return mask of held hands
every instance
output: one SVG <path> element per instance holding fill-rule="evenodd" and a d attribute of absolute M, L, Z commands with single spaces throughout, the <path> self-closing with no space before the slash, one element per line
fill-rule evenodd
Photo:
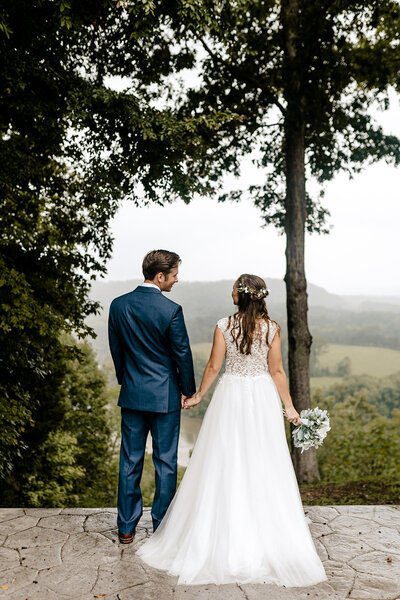
<path fill-rule="evenodd" d="M 190 397 L 191 396 L 187 396 L 183 394 L 181 394 L 181 407 L 182 409 L 185 408 L 186 402 Z"/>
<path fill-rule="evenodd" d="M 294 407 L 292 406 L 293 407 L 286 408 L 285 411 L 285 417 L 289 420 L 287 421 L 291 422 L 296 425 L 300 424 L 301 422 L 300 416 Z"/>
<path fill-rule="evenodd" d="M 183 409 L 189 409 L 194 406 L 196 406 L 200 402 L 202 398 L 202 394 L 198 391 L 197 393 L 190 397 L 182 395 L 181 396 L 181 404 Z"/>

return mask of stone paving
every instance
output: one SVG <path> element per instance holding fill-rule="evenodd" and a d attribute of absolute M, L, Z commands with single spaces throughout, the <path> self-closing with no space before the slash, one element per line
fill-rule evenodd
<path fill-rule="evenodd" d="M 329 600 L 400 600 L 400 506 L 304 506 L 316 547 L 328 576 L 328 581 L 306 588 L 285 588 L 274 585 L 225 585 L 187 586 L 177 585 L 177 578 L 146 566 L 135 554 L 136 550 L 151 533 L 150 509 L 146 509 L 137 529 L 135 543 L 124 547 L 117 540 L 116 509 L 0 509 L 0 598 L 13 600 L 89 600 L 100 598 L 107 600 Z"/>

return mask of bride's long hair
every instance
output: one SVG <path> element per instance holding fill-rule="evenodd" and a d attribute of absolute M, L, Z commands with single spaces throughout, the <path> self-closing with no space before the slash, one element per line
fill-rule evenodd
<path fill-rule="evenodd" d="M 271 320 L 269 316 L 265 300 L 269 293 L 265 282 L 262 278 L 255 275 L 247 274 L 243 274 L 235 281 L 235 287 L 239 285 L 237 304 L 238 308 L 237 312 L 228 318 L 228 329 L 233 321 L 231 332 L 232 339 L 240 353 L 248 355 L 251 354 L 251 350 L 254 339 L 261 341 L 261 328 L 257 326 L 260 319 L 266 321 L 268 326 L 266 336 L 266 342 L 269 348 L 271 346 L 268 341 L 270 328 L 270 322 L 274 322 L 277 326 L 279 333 L 280 329 L 279 324 Z"/>

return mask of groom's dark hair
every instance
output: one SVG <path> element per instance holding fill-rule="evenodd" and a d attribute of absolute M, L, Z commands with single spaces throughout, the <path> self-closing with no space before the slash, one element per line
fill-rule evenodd
<path fill-rule="evenodd" d="M 179 265 L 182 261 L 177 253 L 160 249 L 148 252 L 144 258 L 142 265 L 142 271 L 145 279 L 153 280 L 155 278 L 156 274 L 162 272 L 165 276 L 169 274 L 171 270 Z"/>

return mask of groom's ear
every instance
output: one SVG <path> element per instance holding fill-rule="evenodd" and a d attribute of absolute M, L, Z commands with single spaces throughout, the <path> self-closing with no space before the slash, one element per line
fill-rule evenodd
<path fill-rule="evenodd" d="M 164 273 L 162 272 L 160 272 L 156 274 L 156 279 L 158 283 L 163 283 L 165 281 L 166 277 Z"/>

